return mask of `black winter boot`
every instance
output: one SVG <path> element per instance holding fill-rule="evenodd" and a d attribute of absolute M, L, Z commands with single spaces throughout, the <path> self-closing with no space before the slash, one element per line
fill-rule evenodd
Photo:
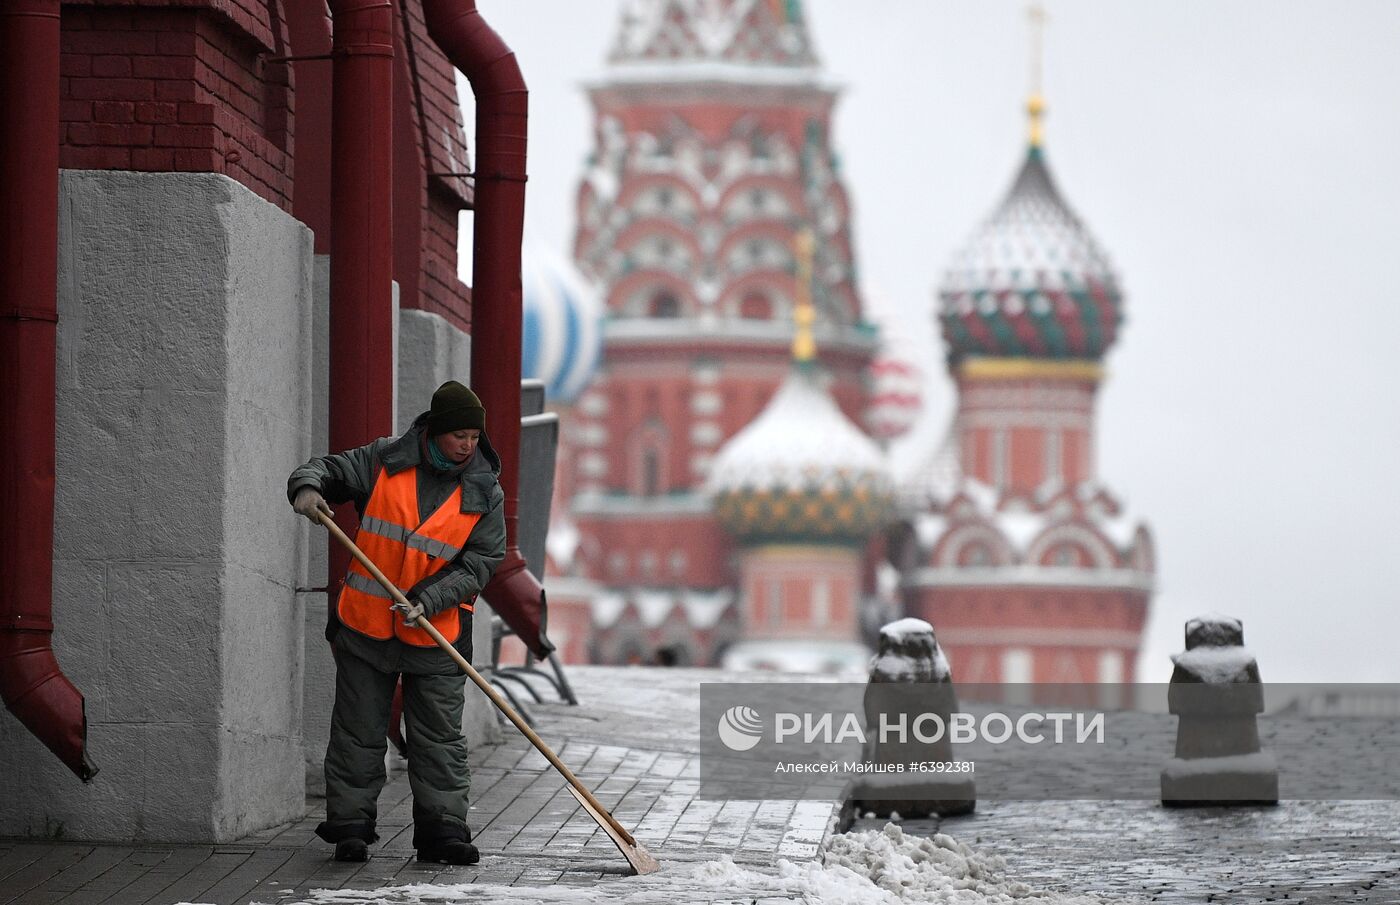
<path fill-rule="evenodd" d="M 453 865 L 469 865 L 478 863 L 480 859 L 479 851 L 472 843 L 458 839 L 442 840 L 430 846 L 417 849 L 417 861 L 426 862 L 443 863 Z"/>
<path fill-rule="evenodd" d="M 477 864 L 480 859 L 479 851 L 471 842 L 471 832 L 469 828 L 453 823 L 433 821 L 415 824 L 413 843 L 417 851 L 417 861 L 462 865 Z"/>
<path fill-rule="evenodd" d="M 324 821 L 314 830 L 320 838 L 335 845 L 334 860 L 344 862 L 364 862 L 368 860 L 368 845 L 379 838 L 372 823 L 364 822 L 336 822 Z"/>

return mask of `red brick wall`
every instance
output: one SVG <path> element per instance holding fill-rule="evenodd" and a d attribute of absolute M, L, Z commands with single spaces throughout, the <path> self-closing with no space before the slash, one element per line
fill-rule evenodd
<path fill-rule="evenodd" d="M 680 587 L 711 589 L 727 586 L 733 578 L 729 564 L 734 543 L 712 516 L 648 514 L 626 517 L 608 517 L 584 513 L 574 515 L 583 541 L 578 553 L 582 573 L 608 586 Z"/>
<path fill-rule="evenodd" d="M 417 79 L 418 101 L 424 126 L 425 155 L 427 171 L 440 187 L 465 207 L 471 200 L 470 183 L 462 177 L 446 175 L 469 171 L 471 166 L 463 129 L 463 121 L 458 101 L 453 67 L 428 34 L 422 10 L 422 0 L 402 0 L 402 11 L 409 52 Z"/>
<path fill-rule="evenodd" d="M 470 294 L 457 274 L 458 212 L 471 206 L 472 194 L 469 181 L 460 175 L 471 170 L 453 67 L 427 32 L 421 0 L 400 0 L 398 30 L 412 75 L 419 156 L 418 165 L 423 168 L 420 200 L 423 210 L 420 237 L 402 237 L 417 244 L 420 266 L 417 293 L 404 293 L 401 305 L 437 313 L 459 328 L 470 333 Z"/>
<path fill-rule="evenodd" d="M 290 82 L 286 65 L 267 62 L 267 58 L 285 53 L 286 28 L 278 0 L 166 0 L 127 0 L 121 3 L 98 0 L 72 0 L 63 4 L 61 91 L 62 142 L 60 164 L 64 168 L 154 171 L 220 172 L 234 178 L 265 199 L 289 211 L 292 186 L 291 156 L 293 129 Z"/>
<path fill-rule="evenodd" d="M 1062 466 L 1066 482 L 1072 485 L 1089 479 L 1093 476 L 1087 466 L 1087 439 L 1085 431 L 1065 430 L 1062 441 Z"/>
<path fill-rule="evenodd" d="M 794 546 L 790 547 L 749 549 L 742 553 L 742 589 L 740 609 L 745 639 L 768 638 L 854 640 L 858 634 L 857 604 L 861 577 L 860 551 L 841 548 Z M 825 584 L 827 601 L 825 614 L 816 612 L 817 583 Z"/>
<path fill-rule="evenodd" d="M 1035 492 L 1049 476 L 1050 463 L 1046 457 L 1048 429 L 1059 433 L 1060 467 L 1057 476 L 1070 485 L 1094 478 L 1090 448 L 1097 385 L 1094 381 L 1039 378 L 974 378 L 958 377 L 958 420 L 963 472 L 995 487 L 1004 479 L 1011 494 L 1025 496 Z M 996 450 L 998 442 L 1004 442 L 1006 458 L 1002 475 L 996 474 Z"/>
<path fill-rule="evenodd" d="M 404 307 L 417 308 L 439 314 L 465 332 L 470 332 L 470 292 L 457 274 L 458 214 L 460 202 L 441 191 L 431 190 L 427 193 L 428 209 L 423 222 L 420 294 L 416 300 L 403 300 Z"/>
<path fill-rule="evenodd" d="M 1047 478 L 1045 455 L 1046 431 L 1038 426 L 1021 426 L 1009 428 L 1009 468 L 1010 488 L 1013 493 L 1026 495 L 1034 493 Z"/>
<path fill-rule="evenodd" d="M 292 67 L 330 67 L 330 61 L 309 60 L 291 64 L 267 62 L 271 57 L 324 52 L 325 48 L 291 48 L 281 0 L 72 0 L 63 4 L 62 121 L 61 166 L 68 168 L 224 173 L 288 212 L 292 211 L 294 168 Z M 411 274 L 395 273 L 406 290 L 402 305 L 436 312 L 464 331 L 470 330 L 470 293 L 457 274 L 458 215 L 471 203 L 470 165 L 453 68 L 428 35 L 420 0 L 399 0 L 398 49 L 409 71 L 416 160 L 404 155 L 401 163 L 414 171 L 422 234 L 402 237 Z M 329 79 L 305 79 L 323 96 L 297 98 L 303 106 L 329 109 Z"/>
<path fill-rule="evenodd" d="M 1119 588 L 1055 587 L 928 587 L 912 592 L 906 600 L 906 613 L 933 623 L 941 644 L 954 664 L 954 679 L 966 682 L 1001 682 L 1001 657 L 1008 646 L 1031 649 L 1034 682 L 1064 682 L 1062 656 L 1066 649 L 1073 651 L 1080 662 L 1080 681 L 1097 681 L 1097 655 L 1108 650 L 1125 651 L 1124 681 L 1133 682 L 1132 657 L 1144 628 L 1150 600 L 1146 592 Z M 1014 643 L 1000 638 L 997 632 L 1014 631 L 1025 638 Z M 956 669 L 974 667 L 969 675 L 960 676 Z M 1048 636 L 1057 633 L 1058 644 L 1051 644 Z M 1070 643 L 1075 634 L 1082 636 L 1082 642 Z M 1045 643 L 1034 642 L 1036 635 L 1044 636 Z M 1121 642 L 1128 638 L 1136 639 L 1130 646 Z"/>

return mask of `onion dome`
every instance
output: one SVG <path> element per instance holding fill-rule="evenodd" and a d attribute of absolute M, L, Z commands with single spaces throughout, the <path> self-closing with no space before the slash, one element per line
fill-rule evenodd
<path fill-rule="evenodd" d="M 891 505 L 892 482 L 880 449 L 848 419 L 819 384 L 812 368 L 794 368 L 762 413 L 721 448 L 712 466 L 707 489 L 715 496 L 715 513 L 729 531 L 744 541 L 855 540 L 867 538 L 885 524 Z"/>
<path fill-rule="evenodd" d="M 554 402 L 571 402 L 587 386 L 597 369 L 601 355 L 603 306 L 600 299 L 574 267 L 561 256 L 532 243 L 527 243 L 522 254 L 523 320 L 522 377 L 540 379 L 545 383 L 547 400 Z"/>
<path fill-rule="evenodd" d="M 1038 131 L 1034 131 L 1030 151 L 1006 198 L 954 259 L 939 293 L 939 318 L 951 363 L 971 356 L 1017 357 L 1100 360 L 1115 339 L 1122 320 L 1122 298 L 1108 259 L 1083 224 L 1059 194 L 1038 143 Z"/>
<path fill-rule="evenodd" d="M 740 540 L 750 543 L 783 542 L 862 542 L 885 524 L 891 511 L 893 483 L 881 450 L 846 417 L 820 383 L 812 327 L 815 317 L 810 292 L 814 238 L 805 229 L 796 236 L 798 298 L 794 307 L 793 369 L 763 411 L 718 451 L 706 487 L 713 496 L 715 513 L 723 525 Z"/>
<path fill-rule="evenodd" d="M 871 390 L 870 402 L 866 412 L 866 426 L 872 436 L 880 441 L 887 442 L 907 434 L 918 420 L 922 406 L 922 373 L 910 358 L 900 355 L 898 350 L 886 349 L 870 364 Z"/>
<path fill-rule="evenodd" d="M 884 294 L 867 285 L 864 295 L 866 317 L 879 328 L 880 350 L 867 369 L 870 398 L 864 413 L 864 427 L 869 434 L 883 445 L 908 433 L 918 421 L 923 406 L 923 373 L 918 363 L 920 356 L 901 313 Z"/>

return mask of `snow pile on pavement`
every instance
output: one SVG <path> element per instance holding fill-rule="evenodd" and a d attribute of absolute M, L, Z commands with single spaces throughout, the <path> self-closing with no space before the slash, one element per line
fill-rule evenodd
<path fill-rule="evenodd" d="M 999 905 L 1003 903 L 1032 902 L 1044 905 L 1100 905 L 1105 900 L 1089 895 L 1069 896 L 1035 890 L 1026 884 L 1004 877 L 1006 865 L 1001 857 L 976 851 L 945 833 L 926 838 L 905 833 L 902 828 L 890 822 L 882 830 L 832 836 L 825 858 L 824 874 L 840 871 L 855 875 L 877 889 L 866 888 L 865 896 L 849 900 L 894 905 L 905 903 L 947 903 L 951 905 Z M 844 902 L 848 900 L 819 898 L 815 902 Z"/>
<path fill-rule="evenodd" d="M 602 881 L 591 887 L 530 887 L 469 883 L 449 885 L 407 885 L 371 890 L 317 890 L 298 905 L 417 905 L 508 901 L 516 905 L 642 905 L 706 903 L 749 903 L 757 899 L 780 898 L 817 905 L 905 905 L 909 903 L 940 903 L 944 905 L 1005 905 L 1012 902 L 1039 905 L 1104 905 L 1097 896 L 1068 896 L 1039 891 L 1004 877 L 1005 864 L 1000 857 L 981 853 L 944 834 L 926 838 L 908 834 L 891 823 L 881 830 L 833 836 L 823 863 L 779 861 L 774 874 L 735 864 L 729 857 L 698 864 L 664 863 L 661 872 L 644 877 Z"/>

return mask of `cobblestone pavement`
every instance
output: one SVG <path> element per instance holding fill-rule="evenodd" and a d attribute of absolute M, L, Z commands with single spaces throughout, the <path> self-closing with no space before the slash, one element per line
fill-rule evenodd
<path fill-rule="evenodd" d="M 621 880 L 627 865 L 591 820 L 581 813 L 560 779 L 526 741 L 508 727 L 504 744 L 473 751 L 473 827 L 483 852 L 482 864 L 468 868 L 418 864 L 412 860 L 409 793 L 403 773 L 394 774 L 381 799 L 381 840 L 365 865 L 336 864 L 313 832 L 316 814 L 228 845 L 202 846 L 45 844 L 0 841 L 0 905 L 171 905 L 178 902 L 291 904 L 318 889 L 370 890 L 389 885 L 478 883 L 523 886 L 588 886 Z M 927 836 L 940 831 L 1005 859 L 1007 875 L 1042 890 L 1095 893 L 1112 902 L 1203 903 L 1400 903 L 1400 801 L 1286 801 L 1274 808 L 1172 810 L 1150 800 L 1038 802 L 991 799 L 991 783 L 973 815 L 944 821 L 907 821 L 905 831 Z M 780 857 L 798 861 L 818 856 L 836 801 L 705 801 L 698 799 L 698 683 L 740 678 L 711 671 L 571 667 L 581 706 L 533 705 L 536 722 L 546 739 L 665 866 L 732 857 L 739 864 L 770 872 Z M 750 901 L 737 890 L 698 889 L 669 904 Z M 1145 734 L 1143 744 L 1155 751 L 1171 739 Z M 856 821 L 855 829 L 879 827 L 884 821 Z"/>
<path fill-rule="evenodd" d="M 89 845 L 0 841 L 0 905 L 171 905 L 178 902 L 291 904 L 320 888 L 369 890 L 396 884 L 453 883 L 586 886 L 627 874 L 627 863 L 566 790 L 562 779 L 521 735 L 508 725 L 503 743 L 472 752 L 472 828 L 484 858 L 473 867 L 422 865 L 413 860 L 410 793 L 404 772 L 395 771 L 380 798 L 380 840 L 367 864 L 339 864 L 329 859 L 330 848 L 314 836 L 320 803 L 307 818 L 221 846 Z M 534 704 L 531 708 L 542 736 L 600 799 L 664 865 L 730 856 L 739 864 L 770 868 L 779 859 L 814 859 L 840 803 L 833 801 L 703 801 L 698 799 L 698 684 L 721 676 L 706 670 L 569 667 L 569 675 L 582 705 Z"/>
<path fill-rule="evenodd" d="M 1167 714 L 1110 714 L 1109 742 L 1100 755 L 1054 758 L 1027 746 L 968 746 L 959 756 L 977 760 L 980 801 L 974 816 L 944 821 L 941 831 L 1007 858 L 1009 874 L 1032 885 L 1164 903 L 1400 903 L 1400 800 L 1361 800 L 1365 794 L 1397 796 L 1395 752 L 1400 751 L 1400 723 L 1385 719 L 1310 719 L 1293 716 L 1270 716 L 1259 721 L 1264 748 L 1278 755 L 1281 790 L 1303 796 L 1318 788 L 1353 800 L 1285 800 L 1273 808 L 1163 808 L 1158 801 L 1158 771 L 1175 746 L 1176 718 Z M 1029 801 L 1003 800 L 1009 788 L 1074 788 L 1073 770 L 1096 774 L 1085 786 L 1114 789 L 1130 800 Z M 1000 775 L 981 770 L 998 756 L 1004 761 Z M 1016 773 L 1039 776 L 1036 782 L 1017 783 Z M 930 830 L 912 821 L 905 830 L 920 833 Z"/>
<path fill-rule="evenodd" d="M 1070 749 L 976 743 L 957 746 L 956 758 L 975 762 L 978 802 L 974 815 L 941 821 L 904 821 L 905 832 L 921 835 L 943 832 L 1005 858 L 1008 875 L 1037 888 L 1098 894 L 1111 900 L 1162 903 L 1358 903 L 1389 905 L 1400 903 L 1400 800 L 1364 800 L 1365 795 L 1400 797 L 1395 759 L 1400 747 L 1400 723 L 1392 719 L 1316 718 L 1277 714 L 1259 720 L 1264 749 L 1278 755 L 1281 790 L 1304 796 L 1325 790 L 1334 800 L 1286 800 L 1274 807 L 1164 809 L 1159 802 L 1159 772 L 1176 745 L 1177 719 L 1167 713 L 1109 713 L 1108 744 Z M 1016 798 L 1063 796 L 1067 790 L 1113 800 L 1028 801 Z M 964 703 L 965 710 L 978 716 L 989 711 L 988 704 Z M 852 829 L 877 828 L 885 821 L 857 819 Z M 1016 715 L 1019 709 L 1001 704 L 994 709 Z"/>
<path fill-rule="evenodd" d="M 1400 904 L 1400 801 L 1286 801 L 1273 808 L 1166 809 L 1151 801 L 1079 801 L 1061 802 L 981 801 L 973 815 L 943 820 L 910 820 L 902 823 L 906 832 L 925 836 L 939 831 L 1005 858 L 1007 875 L 1040 889 L 1095 893 L 1115 902 L 1252 905 L 1259 903 L 1362 903 L 1378 905 Z M 883 827 L 884 821 L 856 820 L 853 829 Z"/>

